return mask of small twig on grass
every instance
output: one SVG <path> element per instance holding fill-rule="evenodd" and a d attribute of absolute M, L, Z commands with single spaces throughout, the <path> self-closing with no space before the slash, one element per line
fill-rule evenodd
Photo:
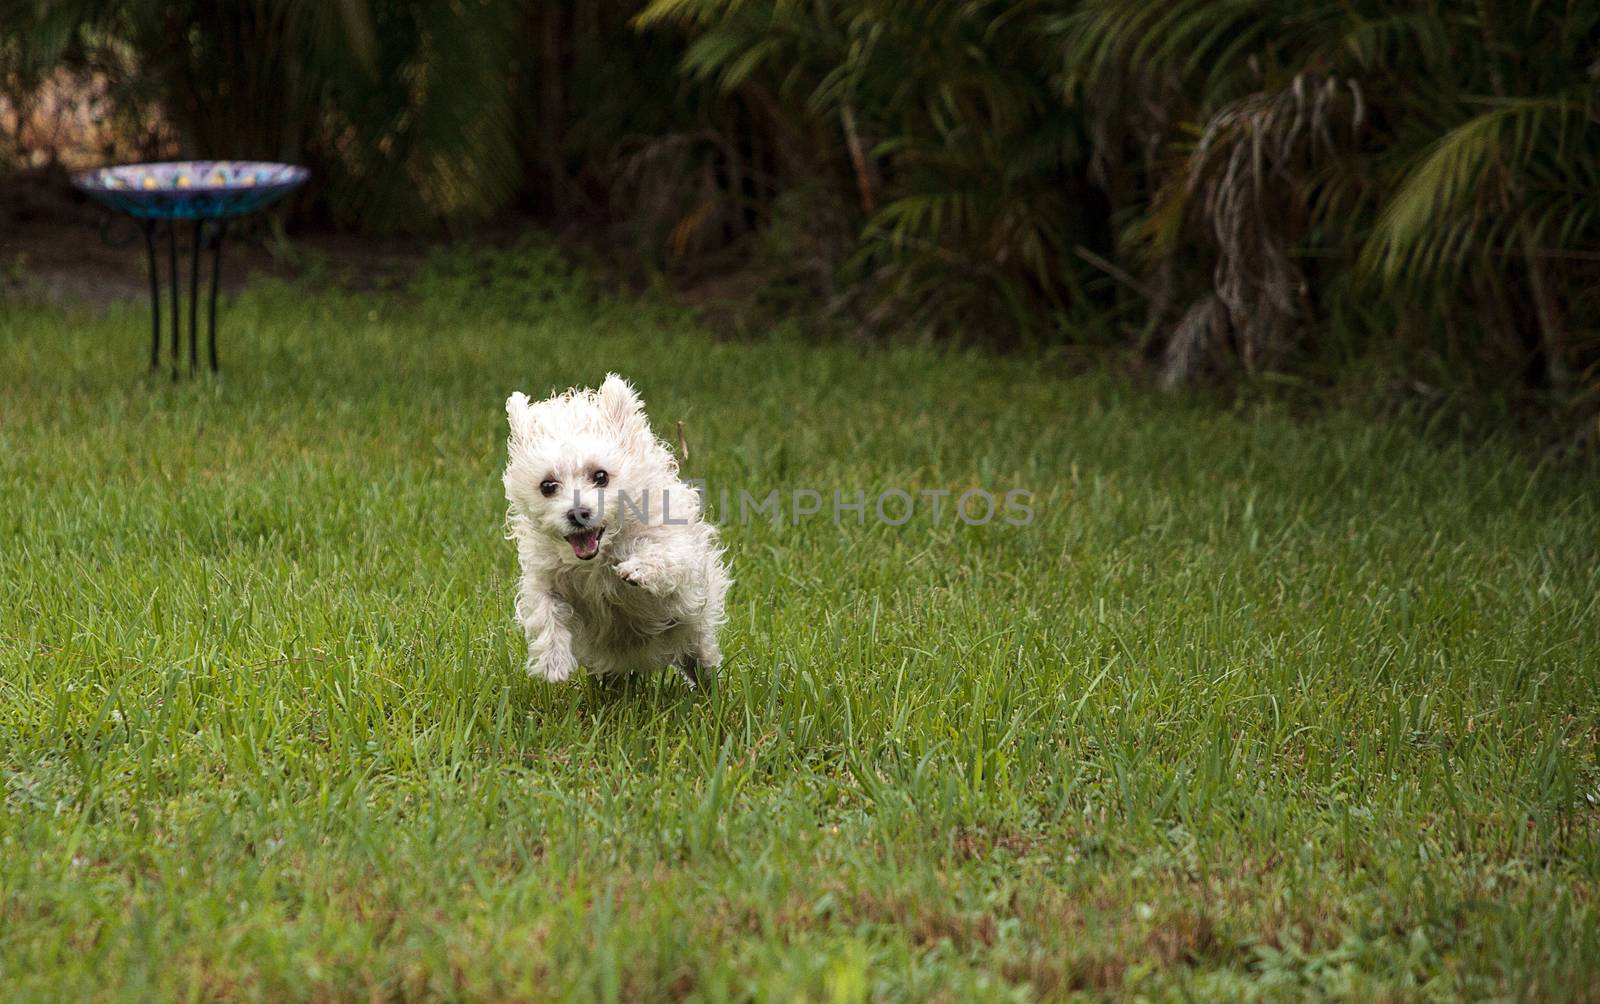
<path fill-rule="evenodd" d="M 46 642 L 30 642 L 39 654 L 54 654 L 61 651 L 60 647 Z M 22 646 L 30 643 L 19 637 L 8 635 L 0 635 L 0 641 L 18 646 Z"/>
<path fill-rule="evenodd" d="M 293 664 L 298 664 L 322 661 L 328 659 L 328 653 L 319 649 L 313 649 L 309 655 L 283 655 L 266 660 L 246 665 L 244 670 L 248 672 Z"/>
<path fill-rule="evenodd" d="M 743 769 L 748 763 L 752 762 L 754 758 L 759 752 L 776 734 L 776 730 L 769 730 L 762 735 L 749 747 L 745 751 L 733 765 L 734 769 Z"/>
<path fill-rule="evenodd" d="M 680 420 L 676 422 L 679 449 L 681 460 L 685 462 L 689 459 L 689 453 L 686 438 L 684 421 Z"/>

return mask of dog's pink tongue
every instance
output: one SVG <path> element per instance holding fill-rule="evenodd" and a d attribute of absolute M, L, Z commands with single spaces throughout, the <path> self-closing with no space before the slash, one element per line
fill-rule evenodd
<path fill-rule="evenodd" d="M 593 558 L 598 552 L 600 536 L 600 530 L 590 530 L 571 535 L 566 538 L 579 559 L 587 560 Z"/>

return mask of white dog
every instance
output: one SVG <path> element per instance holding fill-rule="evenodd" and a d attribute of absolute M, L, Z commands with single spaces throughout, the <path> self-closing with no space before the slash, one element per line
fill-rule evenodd
<path fill-rule="evenodd" d="M 675 666 L 692 686 L 721 663 L 717 632 L 723 622 L 725 594 L 732 583 L 722 562 L 716 529 L 702 519 L 699 493 L 679 480 L 677 466 L 667 447 L 652 433 L 640 399 L 628 382 L 610 373 L 598 391 L 574 389 L 534 404 L 520 391 L 508 398 L 508 464 L 504 475 L 510 539 L 516 542 L 522 571 L 515 609 L 528 641 L 527 671 L 554 683 L 568 679 L 581 664 L 596 676 Z"/>

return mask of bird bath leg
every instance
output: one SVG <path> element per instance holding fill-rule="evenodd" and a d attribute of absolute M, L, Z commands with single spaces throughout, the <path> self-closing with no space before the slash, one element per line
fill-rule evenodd
<path fill-rule="evenodd" d="M 172 380 L 177 381 L 180 375 L 179 370 L 181 323 L 179 296 L 179 280 L 177 254 L 178 239 L 176 223 L 168 222 L 169 248 L 169 285 L 171 297 L 171 356 Z"/>
<path fill-rule="evenodd" d="M 209 304 L 209 361 L 212 372 L 216 374 L 219 370 L 217 350 L 216 317 L 222 247 L 226 234 L 226 220 L 216 220 L 213 225 L 215 230 L 214 237 Z"/>
<path fill-rule="evenodd" d="M 197 316 L 199 292 L 198 288 L 201 253 L 201 240 L 204 221 L 196 219 L 193 226 L 192 254 L 190 271 L 189 330 L 189 372 L 192 377 L 198 370 L 198 335 Z"/>
<path fill-rule="evenodd" d="M 150 366 L 152 371 L 159 369 L 160 331 L 160 297 L 158 271 L 158 263 L 155 245 L 155 236 L 157 225 L 154 220 L 143 220 L 140 224 L 145 239 L 148 263 L 152 319 L 152 334 Z"/>

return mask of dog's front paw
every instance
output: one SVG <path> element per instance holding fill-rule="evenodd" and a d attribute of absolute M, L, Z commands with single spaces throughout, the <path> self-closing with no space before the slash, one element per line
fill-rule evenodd
<path fill-rule="evenodd" d="M 528 673 L 552 683 L 559 683 L 567 681 L 577 669 L 577 662 L 569 650 L 552 648 L 532 656 L 528 665 Z"/>
<path fill-rule="evenodd" d="M 619 577 L 625 582 L 635 587 L 640 588 L 654 595 L 660 595 L 668 591 L 666 584 L 656 569 L 636 558 L 631 558 L 618 564 L 616 570 Z"/>

